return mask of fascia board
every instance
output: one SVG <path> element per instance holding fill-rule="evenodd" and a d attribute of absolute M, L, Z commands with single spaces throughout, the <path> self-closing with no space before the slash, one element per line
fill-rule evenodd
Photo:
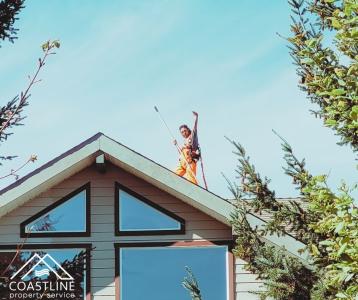
<path fill-rule="evenodd" d="M 276 234 L 268 234 L 264 236 L 264 240 L 265 239 L 274 244 L 280 247 L 284 247 L 287 251 L 301 259 L 301 260 L 306 261 L 310 258 L 307 252 L 305 250 L 302 254 L 300 250 L 304 249 L 306 245 L 297 240 L 291 236 L 289 235 L 285 235 L 279 236 Z M 246 217 L 251 227 L 254 228 L 263 229 L 263 228 L 266 223 L 262 220 L 250 214 L 247 214 Z"/>
<path fill-rule="evenodd" d="M 231 213 L 234 209 L 233 204 L 222 198 L 189 182 L 170 171 L 147 158 L 117 142 L 101 134 L 99 138 L 84 146 L 80 149 L 58 160 L 50 166 L 45 168 L 36 174 L 30 177 L 14 188 L 11 188 L 0 196 L 0 218 L 15 208 L 19 206 L 79 171 L 93 163 L 99 151 L 102 151 L 110 156 L 111 161 L 122 168 L 167 192 L 225 224 L 231 226 L 229 221 Z M 300 254 L 298 250 L 304 248 L 304 244 L 289 236 L 268 235 L 264 238 L 276 245 L 285 247 L 291 253 L 305 260 L 307 259 L 307 253 Z M 248 221 L 252 227 L 262 227 L 265 222 L 252 215 L 248 215 Z"/>
<path fill-rule="evenodd" d="M 92 163 L 94 159 L 95 154 L 99 149 L 99 141 L 96 140 L 91 143 L 86 145 L 80 149 L 59 160 L 52 165 L 42 170 L 38 173 L 32 176 L 17 186 L 0 195 L 0 218 L 15 208 L 23 204 L 30 199 L 32 199 L 52 186 L 57 184 Z"/>
<path fill-rule="evenodd" d="M 192 206 L 195 207 L 213 217 L 221 222 L 230 226 L 229 220 L 233 207 L 233 205 L 226 200 L 219 197 L 197 186 L 178 176 L 169 170 L 159 165 L 145 157 L 122 145 L 112 140 L 105 136 L 100 136 L 100 149 L 112 157 L 112 162 L 129 172 L 164 190 Z"/>
<path fill-rule="evenodd" d="M 229 221 L 234 208 L 233 204 L 197 186 L 178 176 L 169 170 L 159 165 L 145 157 L 118 143 L 105 136 L 101 136 L 100 141 L 100 146 L 101 150 L 109 155 L 112 163 L 152 184 L 194 207 L 225 224 L 231 226 Z M 307 260 L 308 256 L 307 252 L 301 253 L 298 251 L 306 246 L 289 235 L 282 236 L 274 235 L 267 235 L 263 237 L 273 244 L 280 247 L 284 247 L 287 251 L 303 260 Z M 266 222 L 248 213 L 247 218 L 249 223 L 254 229 L 255 227 L 262 228 Z"/>
<path fill-rule="evenodd" d="M 234 205 L 215 195 L 192 184 L 184 179 L 177 176 L 167 169 L 159 165 L 103 135 L 100 139 L 101 150 L 112 157 L 112 162 L 129 172 L 164 190 L 192 206 L 197 208 L 225 224 L 231 226 L 229 222 L 230 216 L 234 209 Z M 275 245 L 284 247 L 289 252 L 303 260 L 307 260 L 307 253 L 301 253 L 298 251 L 306 246 L 289 235 L 283 236 L 274 235 L 267 235 L 263 237 Z M 260 228 L 266 223 L 255 216 L 249 214 L 247 217 L 250 224 L 253 228 L 258 227 Z"/>

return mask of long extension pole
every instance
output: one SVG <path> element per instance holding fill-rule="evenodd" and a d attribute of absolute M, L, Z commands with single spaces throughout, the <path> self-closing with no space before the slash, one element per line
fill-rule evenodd
<path fill-rule="evenodd" d="M 175 138 L 169 127 L 161 114 L 158 108 L 156 107 L 158 106 L 154 106 L 155 111 L 157 112 L 160 118 L 166 127 L 169 133 L 173 140 L 175 140 Z"/>
<path fill-rule="evenodd" d="M 205 175 L 204 170 L 204 166 L 202 158 L 202 155 L 200 155 L 201 168 L 202 172 L 203 181 L 205 186 L 205 189 L 208 190 L 208 188 Z"/>
<path fill-rule="evenodd" d="M 169 127 L 165 121 L 158 108 L 156 107 L 158 106 L 154 106 L 155 111 L 157 112 L 160 118 L 164 124 L 173 140 L 175 140 L 175 138 Z M 187 165 L 187 167 L 192 176 L 196 177 L 196 176 L 191 169 L 190 165 L 185 157 L 185 156 L 182 151 L 178 144 L 176 142 L 176 145 L 175 145 L 179 153 L 184 159 Z"/>

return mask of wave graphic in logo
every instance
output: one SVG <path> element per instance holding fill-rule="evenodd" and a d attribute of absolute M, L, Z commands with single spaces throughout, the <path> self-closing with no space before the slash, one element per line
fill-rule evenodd
<path fill-rule="evenodd" d="M 45 275 L 49 276 L 50 271 L 48 270 L 50 269 L 43 269 L 39 271 L 35 270 L 34 274 L 35 274 L 36 277 L 40 277 Z"/>
<path fill-rule="evenodd" d="M 36 253 L 10 278 L 12 280 L 19 274 L 27 266 L 33 264 L 33 266 L 20 278 L 23 280 L 33 271 L 36 276 L 40 277 L 44 275 L 49 275 L 49 271 L 50 272 L 54 273 L 59 280 L 74 280 L 74 278 L 55 260 L 50 256 L 52 255 L 46 254 L 45 256 L 41 257 Z M 35 268 L 41 264 L 44 264 L 47 268 L 37 271 Z M 53 265 L 53 267 L 50 266 Z"/>

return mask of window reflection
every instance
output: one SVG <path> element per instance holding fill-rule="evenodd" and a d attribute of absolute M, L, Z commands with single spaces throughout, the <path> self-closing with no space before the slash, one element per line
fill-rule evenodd
<path fill-rule="evenodd" d="M 181 226 L 180 222 L 174 219 L 169 216 L 146 203 L 122 190 L 119 190 L 119 227 L 120 231 L 141 231 L 164 230 L 180 230 Z"/>
<path fill-rule="evenodd" d="M 211 246 L 209 247 L 157 247 L 135 248 L 120 248 L 120 283 L 121 299 L 130 300 L 144 299 L 153 300 L 181 300 L 185 299 L 190 300 L 188 292 L 182 287 L 181 283 L 186 275 L 186 266 L 190 267 L 198 281 L 203 299 L 208 300 L 227 300 L 227 246 Z"/>
<path fill-rule="evenodd" d="M 84 190 L 79 193 L 68 200 L 27 225 L 26 224 L 25 231 L 26 233 L 35 232 L 86 232 L 86 191 Z"/>
<path fill-rule="evenodd" d="M 43 294 L 43 299 L 52 299 L 63 300 L 67 299 L 82 300 L 86 299 L 87 288 L 86 283 L 86 271 L 87 249 L 39 249 L 37 250 L 23 250 L 18 253 L 16 250 L 4 250 L 0 251 L 0 273 L 6 280 L 0 282 L 0 299 L 35 299 Z"/>

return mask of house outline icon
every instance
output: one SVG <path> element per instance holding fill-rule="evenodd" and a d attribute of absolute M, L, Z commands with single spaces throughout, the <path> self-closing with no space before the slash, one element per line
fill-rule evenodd
<path fill-rule="evenodd" d="M 30 263 L 35 259 L 38 259 L 38 261 L 26 274 L 21 277 L 21 281 L 22 280 L 29 274 L 41 263 L 45 264 L 50 271 L 54 273 L 59 280 L 74 280 L 74 278 L 59 264 L 56 260 L 52 258 L 50 254 L 46 254 L 45 256 L 41 257 L 36 253 L 11 277 L 11 281 L 12 280 Z M 48 258 L 66 275 L 64 276 L 60 276 L 44 259 Z"/>

